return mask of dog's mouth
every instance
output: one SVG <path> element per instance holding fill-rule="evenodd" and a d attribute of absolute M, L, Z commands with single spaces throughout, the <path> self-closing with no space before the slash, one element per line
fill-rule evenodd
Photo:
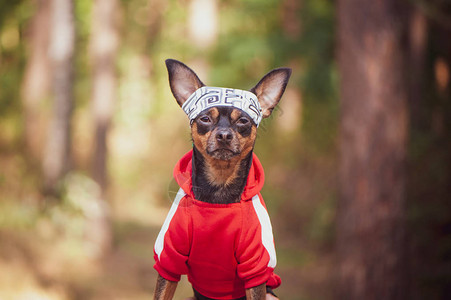
<path fill-rule="evenodd" d="M 207 154 L 216 159 L 225 160 L 229 160 L 234 157 L 240 154 L 239 152 L 232 151 L 231 149 L 225 148 L 219 148 L 211 151 L 208 151 L 207 149 Z"/>

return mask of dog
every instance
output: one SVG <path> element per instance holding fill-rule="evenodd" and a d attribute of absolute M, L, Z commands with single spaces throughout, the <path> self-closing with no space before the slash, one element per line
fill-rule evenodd
<path fill-rule="evenodd" d="M 209 299 L 277 299 L 273 291 L 281 282 L 280 277 L 273 272 L 276 262 L 274 243 L 271 225 L 260 191 L 264 182 L 263 168 L 253 150 L 257 134 L 257 129 L 262 119 L 269 117 L 283 95 L 291 74 L 291 68 L 278 68 L 269 72 L 250 91 L 205 86 L 192 69 L 177 60 L 167 59 L 166 63 L 171 91 L 177 102 L 189 117 L 193 147 L 177 164 L 174 171 L 174 177 L 180 188 L 158 236 L 154 246 L 155 269 L 159 272 L 154 299 L 172 299 L 181 275 L 187 274 L 194 291 L 194 299 L 200 300 Z"/>

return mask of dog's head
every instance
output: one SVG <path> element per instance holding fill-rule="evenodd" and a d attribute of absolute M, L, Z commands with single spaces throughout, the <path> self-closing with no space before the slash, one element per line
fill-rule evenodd
<path fill-rule="evenodd" d="M 166 62 L 171 90 L 178 103 L 190 117 L 192 138 L 195 147 L 205 158 L 226 161 L 235 158 L 244 158 L 253 148 L 255 142 L 257 128 L 261 119 L 269 117 L 281 98 L 291 74 L 291 69 L 281 68 L 273 70 L 264 76 L 256 86 L 249 91 L 220 88 L 206 87 L 194 72 L 184 64 L 176 60 L 168 59 Z"/>

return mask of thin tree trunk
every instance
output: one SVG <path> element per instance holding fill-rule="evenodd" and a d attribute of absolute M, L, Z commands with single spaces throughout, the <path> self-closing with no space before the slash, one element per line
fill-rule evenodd
<path fill-rule="evenodd" d="M 26 149 L 29 155 L 33 160 L 37 160 L 42 157 L 44 121 L 41 114 L 42 110 L 41 107 L 43 99 L 49 96 L 50 76 L 50 65 L 48 57 L 48 53 L 50 29 L 49 23 L 50 13 L 50 0 L 34 0 L 36 11 L 32 19 L 27 33 L 27 37 L 29 41 L 29 54 L 22 84 L 22 90 L 21 90 L 23 102 L 25 127 L 25 141 Z"/>
<path fill-rule="evenodd" d="M 339 273 L 337 290 L 339 299 L 406 299 L 404 264 L 405 226 L 405 174 L 404 170 L 408 121 L 406 84 L 403 71 L 403 40 L 405 32 L 405 21 L 397 0 L 360 1 L 356 0 L 340 0 L 338 4 L 339 64 L 341 77 L 340 170 L 340 196 L 337 219 L 337 246 Z"/>
<path fill-rule="evenodd" d="M 194 47 L 202 51 L 210 50 L 216 43 L 218 38 L 218 4 L 217 0 L 191 0 L 188 9 L 188 33 L 191 42 Z M 202 78 L 206 78 L 208 73 L 209 65 L 205 58 L 201 55 L 190 61 L 189 65 L 196 69 L 198 75 Z"/>
<path fill-rule="evenodd" d="M 108 153 L 107 138 L 113 112 L 114 103 L 116 102 L 117 86 L 117 79 L 116 75 L 115 62 L 118 45 L 119 36 L 117 11 L 118 13 L 119 4 L 117 0 L 94 0 L 92 26 L 91 49 L 91 54 L 93 70 L 93 92 L 92 97 L 93 115 L 95 126 L 95 137 L 94 141 L 95 145 L 93 157 L 93 174 L 94 178 L 99 184 L 104 191 L 107 184 L 107 159 Z"/>
<path fill-rule="evenodd" d="M 50 47 L 49 53 L 52 67 L 52 94 L 54 102 L 54 109 L 52 118 L 48 133 L 46 150 L 44 154 L 44 161 L 43 170 L 46 190 L 52 193 L 57 192 L 57 187 L 60 181 L 68 170 L 70 165 L 70 154 L 71 120 L 74 100 L 73 93 L 73 61 L 75 45 L 74 4 L 72 0 L 53 0 L 52 5 Z"/>
<path fill-rule="evenodd" d="M 425 74 L 427 61 L 426 57 L 428 46 L 428 21 L 424 14 L 418 6 L 412 5 L 409 14 L 408 43 L 409 49 L 408 63 L 407 67 L 409 84 L 408 97 L 410 112 L 410 129 L 413 133 L 422 122 L 423 117 L 422 109 L 424 102 L 425 87 L 428 85 Z M 419 249 L 417 242 L 416 235 L 412 234 L 412 230 L 409 230 L 407 234 L 408 251 L 407 256 L 409 263 L 407 271 L 409 275 L 408 278 L 408 289 L 412 295 L 411 299 L 421 299 L 421 286 L 419 278 L 416 274 L 421 274 L 421 266 L 426 260 L 427 254 L 423 253 Z M 407 175 L 407 187 L 412 186 L 412 178 L 416 177 L 412 172 L 413 166 L 416 164 L 410 161 L 408 166 L 409 172 Z M 416 193 L 408 190 L 409 201 L 413 202 L 409 205 L 415 205 L 415 197 L 410 197 Z M 407 228 L 411 229 L 413 226 Z"/>
<path fill-rule="evenodd" d="M 119 38 L 118 20 L 119 4 L 118 0 L 95 0 L 93 5 L 92 22 L 92 32 L 90 48 L 93 71 L 93 92 L 92 97 L 93 115 L 95 131 L 94 146 L 92 169 L 94 179 L 99 185 L 102 192 L 98 195 L 93 195 L 92 201 L 97 205 L 92 205 L 93 211 L 89 215 L 86 237 L 92 246 L 90 255 L 95 259 L 101 259 L 110 249 L 112 245 L 112 228 L 109 211 L 109 206 L 106 200 L 106 192 L 108 180 L 108 170 L 107 166 L 108 152 L 108 134 L 113 113 L 113 108 L 116 101 L 117 87 L 117 80 L 115 64 Z"/>
<path fill-rule="evenodd" d="M 189 35 L 195 45 L 196 46 L 201 49 L 206 49 L 214 45 L 217 39 L 218 35 L 218 26 L 217 22 L 218 18 L 218 5 L 216 0 L 191 0 L 189 8 L 188 21 Z"/>
<path fill-rule="evenodd" d="M 426 63 L 426 56 L 428 32 L 428 23 L 426 18 L 422 11 L 417 7 L 413 6 L 410 12 L 409 21 L 409 62 L 408 66 L 409 74 L 409 104 L 411 111 L 410 115 L 414 123 L 419 117 L 421 102 L 422 97 L 423 99 L 425 65 Z"/>

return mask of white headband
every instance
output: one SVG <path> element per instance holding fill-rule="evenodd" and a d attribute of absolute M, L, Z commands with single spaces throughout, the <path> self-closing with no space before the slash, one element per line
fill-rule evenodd
<path fill-rule="evenodd" d="M 191 123 L 203 111 L 209 108 L 214 107 L 221 106 L 238 108 L 247 113 L 258 127 L 262 119 L 262 111 L 257 96 L 253 93 L 248 91 L 230 88 L 212 87 L 205 86 L 198 89 L 183 103 L 182 108 L 188 116 Z"/>

